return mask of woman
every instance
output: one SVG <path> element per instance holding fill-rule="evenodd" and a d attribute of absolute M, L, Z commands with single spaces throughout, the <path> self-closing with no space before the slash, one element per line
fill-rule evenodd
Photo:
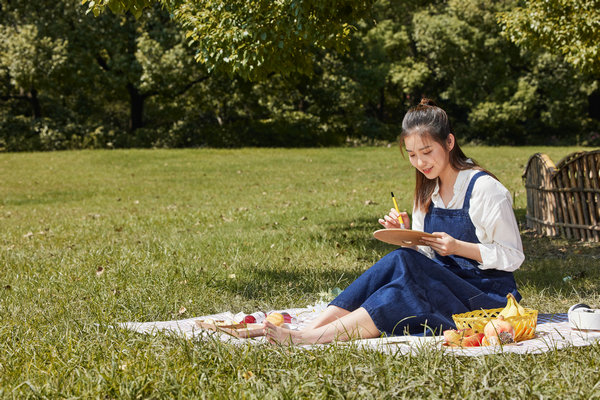
<path fill-rule="evenodd" d="M 510 193 L 495 177 L 464 155 L 451 131 L 447 114 L 430 100 L 424 98 L 419 105 L 409 110 L 403 120 L 401 138 L 410 161 L 416 170 L 416 177 L 412 229 L 433 233 L 434 237 L 425 240 L 427 245 L 413 248 L 400 248 L 388 254 L 364 273 L 336 298 L 310 325 L 299 331 L 293 331 L 265 322 L 265 334 L 271 342 L 293 344 L 329 343 L 333 340 L 348 340 L 354 338 L 372 338 L 382 335 L 432 333 L 440 334 L 441 330 L 453 328 L 452 314 L 483 308 L 496 308 L 505 306 L 507 293 L 511 293 L 520 300 L 512 272 L 520 266 L 524 259 L 519 231 L 513 211 Z M 399 213 L 393 208 L 380 222 L 386 228 L 400 228 Z M 408 215 L 403 212 L 402 221 L 410 226 Z"/>

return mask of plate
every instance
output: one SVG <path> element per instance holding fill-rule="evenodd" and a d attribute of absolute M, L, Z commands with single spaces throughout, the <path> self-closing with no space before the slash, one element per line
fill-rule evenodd
<path fill-rule="evenodd" d="M 223 321 L 214 321 L 206 322 L 203 320 L 197 320 L 195 323 L 199 328 L 216 332 L 220 332 L 228 334 L 237 338 L 249 338 L 261 336 L 264 336 L 264 325 L 260 323 L 258 324 L 223 324 Z"/>
<path fill-rule="evenodd" d="M 420 240 L 425 237 L 435 237 L 434 235 L 427 233 L 419 231 L 403 229 L 392 228 L 390 229 L 384 229 L 378 230 L 374 232 L 374 237 L 379 240 L 388 243 L 401 246 L 426 245 L 426 244 Z"/>

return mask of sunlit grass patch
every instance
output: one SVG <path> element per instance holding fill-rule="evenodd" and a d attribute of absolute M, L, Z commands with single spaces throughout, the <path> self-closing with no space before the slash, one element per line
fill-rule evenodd
<path fill-rule="evenodd" d="M 371 238 L 379 217 L 391 208 L 390 190 L 397 196 L 400 208 L 411 210 L 414 173 L 396 147 L 286 150 L 269 149 L 152 151 L 112 151 L 0 154 L 0 261 L 0 396 L 5 397 L 244 397 L 248 398 L 313 397 L 385 398 L 390 397 L 592 397 L 598 370 L 598 345 L 531 356 L 508 355 L 466 359 L 434 352 L 416 356 L 383 355 L 346 346 L 327 346 L 311 350 L 265 346 L 233 346 L 214 341 L 195 341 L 161 335 L 151 337 L 108 327 L 119 322 L 181 319 L 229 310 L 246 312 L 310 305 L 335 288 L 343 288 L 392 248 Z M 516 275 L 526 305 L 544 312 L 565 312 L 569 305 L 582 301 L 599 308 L 598 245 L 559 239 L 542 238 L 522 230 L 527 259 Z M 517 217 L 524 224 L 525 191 L 520 177 L 528 157 L 538 151 L 548 152 L 556 162 L 575 148 L 501 148 L 473 147 L 464 150 L 494 172 L 514 195 Z"/>

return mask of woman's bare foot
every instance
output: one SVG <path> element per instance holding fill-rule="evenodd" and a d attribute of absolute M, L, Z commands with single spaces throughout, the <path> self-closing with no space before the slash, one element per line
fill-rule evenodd
<path fill-rule="evenodd" d="M 286 345 L 299 344 L 312 344 L 329 343 L 333 341 L 346 341 L 359 338 L 371 338 L 378 337 L 380 333 L 367 311 L 362 307 L 356 310 L 322 326 L 312 329 L 304 329 L 300 331 L 295 331 L 277 326 L 268 321 L 265 322 L 264 333 L 269 342 Z"/>
<path fill-rule="evenodd" d="M 264 333 L 270 343 L 284 345 L 303 344 L 302 339 L 302 335 L 301 331 L 295 331 L 285 328 L 277 326 L 268 321 L 265 321 Z"/>

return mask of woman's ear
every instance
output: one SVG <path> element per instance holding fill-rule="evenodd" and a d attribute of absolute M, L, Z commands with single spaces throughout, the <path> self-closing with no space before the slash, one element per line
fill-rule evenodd
<path fill-rule="evenodd" d="M 450 151 L 454 148 L 455 144 L 455 138 L 453 134 L 451 133 L 449 133 L 447 139 L 447 147 L 448 151 Z"/>

